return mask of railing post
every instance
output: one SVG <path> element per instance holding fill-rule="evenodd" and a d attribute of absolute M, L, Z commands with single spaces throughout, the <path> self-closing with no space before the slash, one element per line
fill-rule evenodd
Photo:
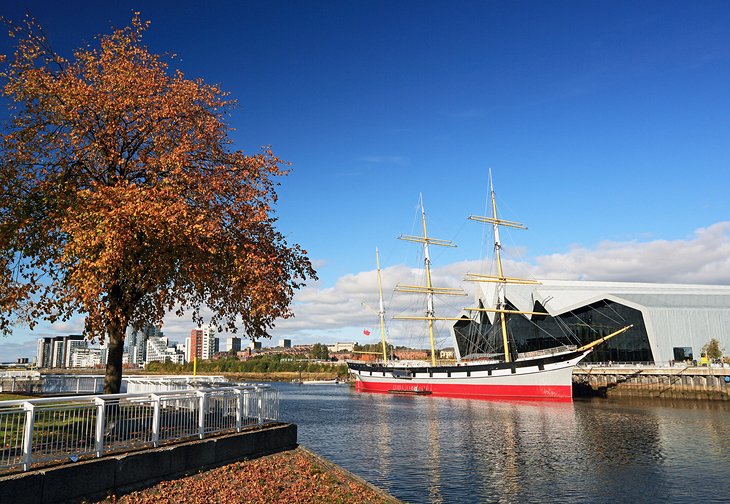
<path fill-rule="evenodd" d="M 105 415 L 105 400 L 96 396 L 95 400 L 97 411 L 96 426 L 95 441 L 96 457 L 98 458 L 102 456 L 104 447 Z"/>
<path fill-rule="evenodd" d="M 24 432 L 23 443 L 23 470 L 27 472 L 30 468 L 32 463 L 32 443 L 34 428 L 34 412 L 35 406 L 29 402 L 25 402 L 23 406 L 26 415 Z"/>
<path fill-rule="evenodd" d="M 247 387 L 244 394 L 243 399 L 243 418 L 247 425 L 249 421 L 250 415 L 250 393 L 251 389 Z"/>
<path fill-rule="evenodd" d="M 150 394 L 153 402 L 153 409 L 152 432 L 152 438 L 153 446 L 157 447 L 159 445 L 160 425 L 160 397 L 156 394 Z"/>
<path fill-rule="evenodd" d="M 261 425 L 263 424 L 263 420 L 264 416 L 263 411 L 263 390 L 259 387 L 257 387 L 258 401 L 258 408 L 259 412 L 258 419 L 258 424 Z"/>
<path fill-rule="evenodd" d="M 274 421 L 278 421 L 278 413 L 279 409 L 278 404 L 278 391 L 273 390 L 269 390 L 268 394 L 270 403 L 269 420 Z"/>
<path fill-rule="evenodd" d="M 236 408 L 236 431 L 240 433 L 242 428 L 243 406 L 243 391 L 240 387 L 235 389 L 237 399 Z"/>
<path fill-rule="evenodd" d="M 199 438 L 202 439 L 205 433 L 205 419 L 207 403 L 207 393 L 202 391 L 197 391 L 196 394 L 200 397 L 199 406 L 199 420 L 198 424 L 199 428 Z"/>

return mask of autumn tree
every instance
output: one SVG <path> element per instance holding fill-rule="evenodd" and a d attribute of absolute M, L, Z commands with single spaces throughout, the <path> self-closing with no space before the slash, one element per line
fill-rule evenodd
<path fill-rule="evenodd" d="M 141 41 L 148 24 L 135 15 L 129 26 L 98 38 L 98 46 L 80 49 L 67 59 L 53 51 L 41 29 L 32 19 L 20 24 L 6 22 L 16 43 L 14 54 L 1 59 L 0 84 L 11 115 L 0 136 L 0 332 L 9 335 L 16 324 L 26 324 L 32 329 L 41 319 L 54 323 L 83 313 L 87 338 L 107 341 L 109 359 L 106 372 L 105 393 L 118 393 L 121 384 L 123 341 L 127 327 L 161 323 L 165 313 L 188 314 L 200 325 L 208 308 L 212 314 L 210 322 L 220 330 L 244 330 L 253 338 L 265 337 L 277 318 L 290 317 L 293 292 L 316 275 L 306 254 L 298 245 L 289 245 L 276 229 L 273 214 L 279 177 L 287 174 L 287 166 L 267 148 L 252 156 L 232 149 L 224 117 L 235 105 L 219 87 L 184 78 L 180 71 L 170 71 L 166 58 L 151 52 Z"/>
<path fill-rule="evenodd" d="M 718 359 L 722 357 L 723 351 L 720 345 L 720 343 L 716 338 L 712 338 L 702 347 L 701 352 L 703 354 L 709 359 Z"/>

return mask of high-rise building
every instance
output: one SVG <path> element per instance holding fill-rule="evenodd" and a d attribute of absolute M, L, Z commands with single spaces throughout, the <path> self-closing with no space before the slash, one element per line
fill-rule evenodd
<path fill-rule="evenodd" d="M 37 344 L 36 366 L 39 368 L 51 368 L 51 362 L 52 338 L 39 338 Z"/>
<path fill-rule="evenodd" d="M 65 352 L 65 358 L 64 367 L 68 368 L 72 366 L 72 357 L 76 350 L 88 349 L 88 341 L 85 339 L 76 339 L 72 340 L 67 340 Z"/>
<path fill-rule="evenodd" d="M 126 352 L 129 354 L 129 359 L 132 364 L 142 365 L 144 361 L 146 350 L 146 337 L 143 331 L 137 330 L 130 326 L 127 330 L 125 341 Z"/>
<path fill-rule="evenodd" d="M 63 368 L 65 361 L 65 355 L 66 341 L 62 338 L 54 338 L 52 343 L 51 358 L 51 368 Z"/>
<path fill-rule="evenodd" d="M 291 348 L 292 344 L 291 343 L 291 339 L 280 339 L 278 342 L 278 347 L 287 348 Z"/>
<path fill-rule="evenodd" d="M 203 329 L 203 337 L 202 358 L 205 360 L 211 359 L 213 355 L 219 351 L 219 340 L 215 336 L 214 328 L 208 326 Z"/>
<path fill-rule="evenodd" d="M 138 330 L 130 326 L 127 330 L 127 334 L 125 340 L 125 346 L 131 363 L 141 366 L 147 361 L 146 354 L 147 347 L 146 342 L 151 338 L 161 338 L 163 334 L 160 328 L 146 323 L 142 328 Z"/>
<path fill-rule="evenodd" d="M 162 362 L 169 361 L 178 364 L 183 364 L 185 359 L 183 354 L 178 352 L 175 348 L 168 346 L 169 342 L 167 337 L 152 337 L 147 340 L 146 344 L 147 348 L 146 351 L 147 357 L 145 364 L 152 362 Z"/>
<path fill-rule="evenodd" d="M 202 360 L 203 350 L 203 338 L 204 334 L 202 329 L 192 329 L 189 337 L 186 341 L 186 357 L 189 363 L 195 359 Z"/>
<path fill-rule="evenodd" d="M 236 352 L 241 351 L 241 337 L 231 337 L 226 340 L 225 351 L 228 352 L 232 351 Z"/>
<path fill-rule="evenodd" d="M 87 344 L 83 335 L 71 335 L 67 336 L 61 336 L 41 338 L 38 340 L 36 360 L 38 368 L 61 368 L 70 366 L 70 357 L 73 349 L 83 347 Z"/>
<path fill-rule="evenodd" d="M 192 361 L 194 357 L 200 360 L 207 360 L 212 358 L 214 354 L 219 351 L 219 339 L 215 337 L 214 328 L 207 326 L 201 329 L 195 329 L 191 330 L 190 337 L 185 340 L 186 353 L 185 356 L 188 362 Z"/>
<path fill-rule="evenodd" d="M 98 348 L 76 347 L 73 350 L 70 356 L 70 367 L 77 368 L 77 367 L 84 368 L 92 368 L 102 364 L 102 350 Z"/>

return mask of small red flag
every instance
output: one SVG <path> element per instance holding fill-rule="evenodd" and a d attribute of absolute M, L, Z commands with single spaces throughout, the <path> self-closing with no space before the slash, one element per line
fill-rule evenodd
<path fill-rule="evenodd" d="M 370 331 L 366 329 L 367 330 L 363 330 L 363 334 L 367 336 L 369 336 L 370 335 Z"/>

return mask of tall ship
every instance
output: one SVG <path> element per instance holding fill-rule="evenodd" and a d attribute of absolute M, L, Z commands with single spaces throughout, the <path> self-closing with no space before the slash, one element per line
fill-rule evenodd
<path fill-rule="evenodd" d="M 421 219 L 423 235 L 419 236 L 401 236 L 400 239 L 420 244 L 423 248 L 425 276 L 425 285 L 397 285 L 396 291 L 426 296 L 426 315 L 393 318 L 425 321 L 430 342 L 430 361 L 400 361 L 387 356 L 384 325 L 385 316 L 379 260 L 376 252 L 378 284 L 380 300 L 379 311 L 382 345 L 382 359 L 375 362 L 348 361 L 349 370 L 358 391 L 400 394 L 428 394 L 458 397 L 487 398 L 566 399 L 572 398 L 572 372 L 574 367 L 600 344 L 630 329 L 630 324 L 583 345 L 560 345 L 552 348 L 520 353 L 513 348 L 508 332 L 509 317 L 547 316 L 548 312 L 534 312 L 515 310 L 507 301 L 506 293 L 509 285 L 539 283 L 534 280 L 506 276 L 503 270 L 501 253 L 500 228 L 527 229 L 523 224 L 498 218 L 494 189 L 490 172 L 490 188 L 491 216 L 469 216 L 469 220 L 492 225 L 494 246 L 495 275 L 467 273 L 465 281 L 493 283 L 496 288 L 496 302 L 494 308 L 479 306 L 463 308 L 471 320 L 491 315 L 494 320 L 492 335 L 495 339 L 494 348 L 500 352 L 468 354 L 450 362 L 437 362 L 434 338 L 434 322 L 441 320 L 465 322 L 466 317 L 437 317 L 434 307 L 434 296 L 465 296 L 461 289 L 433 286 L 431 274 L 430 246 L 454 246 L 450 241 L 428 237 L 425 210 L 421 200 Z"/>

